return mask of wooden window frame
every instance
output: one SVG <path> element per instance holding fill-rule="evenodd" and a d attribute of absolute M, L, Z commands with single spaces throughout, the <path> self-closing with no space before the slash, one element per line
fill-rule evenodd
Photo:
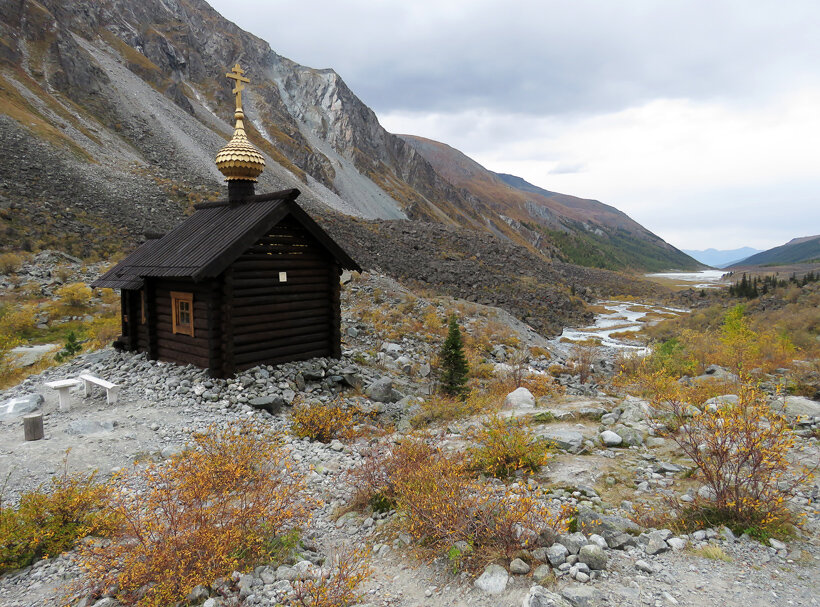
<path fill-rule="evenodd" d="M 182 334 L 194 337 L 194 316 L 193 293 L 185 292 L 179 292 L 171 291 L 172 309 L 172 332 L 175 334 Z M 189 307 L 189 323 L 180 323 L 181 303 L 187 303 Z"/>

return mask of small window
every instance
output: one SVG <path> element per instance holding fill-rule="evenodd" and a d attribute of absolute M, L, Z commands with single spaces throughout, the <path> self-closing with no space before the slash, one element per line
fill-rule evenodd
<path fill-rule="evenodd" d="M 172 329 L 174 334 L 185 334 L 194 337 L 193 316 L 193 293 L 171 292 L 172 304 L 172 317 L 173 325 Z"/>

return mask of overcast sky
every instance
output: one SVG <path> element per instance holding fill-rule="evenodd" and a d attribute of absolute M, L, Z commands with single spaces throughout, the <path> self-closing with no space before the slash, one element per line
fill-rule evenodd
<path fill-rule="evenodd" d="M 795 237 L 820 233 L 820 1 L 816 0 L 707 0 L 542 0 L 538 1 L 440 0 L 385 1 L 369 0 L 209 0 L 222 15 L 269 42 L 275 52 L 314 68 L 332 67 L 376 114 L 387 131 L 425 136 L 452 145 L 493 171 L 512 173 L 546 189 L 596 199 L 614 205 L 680 249 L 772 247 Z"/>

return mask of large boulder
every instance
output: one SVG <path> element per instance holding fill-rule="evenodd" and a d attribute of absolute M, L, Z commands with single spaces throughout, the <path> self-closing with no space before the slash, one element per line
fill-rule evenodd
<path fill-rule="evenodd" d="M 272 415 L 278 413 L 281 408 L 285 403 L 284 399 L 280 395 L 270 396 L 264 396 L 256 397 L 249 400 L 249 405 L 257 409 L 265 410 Z"/>
<path fill-rule="evenodd" d="M 519 387 L 507 395 L 505 401 L 505 407 L 517 409 L 522 408 L 535 408 L 535 399 L 532 393 L 527 388 Z"/>
<path fill-rule="evenodd" d="M 618 424 L 613 428 L 614 432 L 622 439 L 624 445 L 629 446 L 640 446 L 644 443 L 643 433 L 637 429 Z"/>
<path fill-rule="evenodd" d="M 808 398 L 800 396 L 786 396 L 783 401 L 774 401 L 772 406 L 776 410 L 781 411 L 788 417 L 793 418 L 816 417 L 820 417 L 820 402 L 814 401 Z"/>
<path fill-rule="evenodd" d="M 368 398 L 374 401 L 391 403 L 400 400 L 401 396 L 397 391 L 393 389 L 393 384 L 392 379 L 385 377 L 386 378 L 381 378 L 372 383 L 367 387 L 365 392 Z"/>
<path fill-rule="evenodd" d="M 10 399 L 0 405 L 0 420 L 11 420 L 21 417 L 26 414 L 39 410 L 44 401 L 43 396 L 39 394 L 32 394 Z"/>
<path fill-rule="evenodd" d="M 506 588 L 509 577 L 507 570 L 502 566 L 495 564 L 489 564 L 481 575 L 475 580 L 474 585 L 479 589 L 489 594 L 501 594 Z"/>
<path fill-rule="evenodd" d="M 606 569 L 607 562 L 608 558 L 606 553 L 598 544 L 587 544 L 580 549 L 578 555 L 579 562 L 584 563 L 592 570 L 602 570 Z"/>
<path fill-rule="evenodd" d="M 607 431 L 602 432 L 599 437 L 601 442 L 604 446 L 611 447 L 617 446 L 621 444 L 624 440 L 618 434 L 609 430 L 605 430 Z"/>
<path fill-rule="evenodd" d="M 588 508 L 579 508 L 576 515 L 577 529 L 587 535 L 596 534 L 602 536 L 611 547 L 610 539 L 622 534 L 630 533 L 635 534 L 640 532 L 641 528 L 631 520 L 614 515 L 607 515 L 596 512 Z"/>
<path fill-rule="evenodd" d="M 583 448 L 583 435 L 579 432 L 571 430 L 559 429 L 549 429 L 539 433 L 538 438 L 549 442 L 557 448 L 573 453 L 579 453 Z"/>
<path fill-rule="evenodd" d="M 552 592 L 539 585 L 531 586 L 529 593 L 525 598 L 521 607 L 572 607 L 571 603 L 568 602 L 559 595 Z"/>

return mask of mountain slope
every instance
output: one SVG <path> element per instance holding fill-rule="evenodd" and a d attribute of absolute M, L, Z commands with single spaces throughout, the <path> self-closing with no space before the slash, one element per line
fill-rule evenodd
<path fill-rule="evenodd" d="M 672 268 L 683 269 L 697 269 L 700 264 L 647 230 L 616 208 L 597 201 L 551 192 L 535 186 L 516 176 L 493 173 L 457 150 L 445 144 L 412 135 L 401 135 L 429 161 L 438 173 L 455 186 L 469 192 L 473 199 L 480 201 L 503 217 L 507 223 L 528 238 L 532 244 L 543 250 L 548 250 L 564 260 L 583 265 L 617 270 L 624 269 L 657 270 Z"/>
<path fill-rule="evenodd" d="M 683 249 L 683 252 L 700 262 L 710 266 L 718 268 L 727 267 L 761 251 L 750 247 L 743 247 L 738 249 L 726 250 L 718 250 L 713 248 L 709 248 L 704 250 L 691 250 Z"/>
<path fill-rule="evenodd" d="M 733 267 L 740 266 L 755 266 L 779 264 L 789 264 L 820 260 L 820 235 L 806 237 L 796 238 L 785 244 L 748 257 L 736 263 Z"/>
<path fill-rule="evenodd" d="M 304 194 L 299 200 L 314 211 L 329 208 L 361 218 L 422 220 L 488 232 L 538 254 L 605 268 L 655 269 L 693 267 L 693 262 L 611 206 L 544 191 L 528 192 L 511 187 L 478 165 L 471 178 L 449 174 L 446 165 L 429 159 L 430 147 L 389 133 L 335 72 L 304 67 L 276 54 L 265 42 L 229 22 L 200 0 L 0 0 L 0 143 L 5 155 L 0 167 L 0 232 L 5 247 L 29 248 L 56 247 L 81 255 L 105 255 L 135 245 L 142 230 L 163 231 L 174 225 L 198 201 L 221 197 L 224 187 L 212 157 L 230 135 L 233 103 L 224 71 L 238 60 L 252 81 L 244 96 L 247 134 L 266 156 L 267 168 L 260 180 L 259 191 L 298 187 Z"/>

